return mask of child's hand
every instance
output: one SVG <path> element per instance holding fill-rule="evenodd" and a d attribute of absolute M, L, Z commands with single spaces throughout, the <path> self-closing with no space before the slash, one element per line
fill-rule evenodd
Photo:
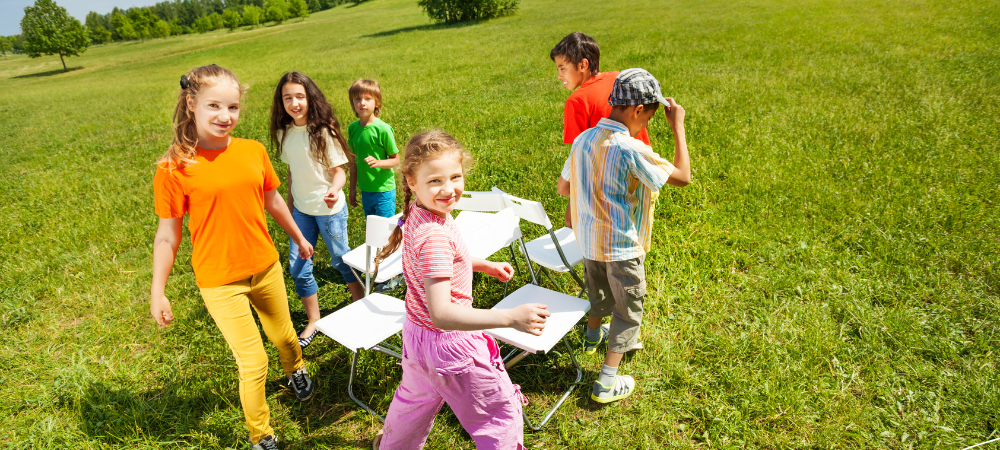
<path fill-rule="evenodd" d="M 331 187 L 327 192 L 323 199 L 327 207 L 331 209 L 335 206 L 338 200 L 338 196 L 339 190 L 335 190 Z"/>
<path fill-rule="evenodd" d="M 535 303 L 521 305 L 509 311 L 512 321 L 511 328 L 537 336 L 541 335 L 547 318 L 551 313 L 546 310 L 547 306 Z"/>
<path fill-rule="evenodd" d="M 161 327 L 172 324 L 173 316 L 169 300 L 165 296 L 161 296 L 158 298 L 154 296 L 151 298 L 150 305 L 150 311 L 152 316 Z"/>
<path fill-rule="evenodd" d="M 349 193 L 349 195 L 348 202 L 351 207 L 357 207 L 358 205 L 357 197 L 357 193 L 356 189 L 351 189 Z"/>
<path fill-rule="evenodd" d="M 367 162 L 370 168 L 378 168 L 378 166 L 379 160 L 372 156 L 369 156 L 365 158 L 365 162 Z"/>
<path fill-rule="evenodd" d="M 299 255 L 301 259 L 308 259 L 312 257 L 314 253 L 313 245 L 303 238 L 300 242 L 295 242 L 299 250 Z"/>
<path fill-rule="evenodd" d="M 494 277 L 503 282 L 509 281 L 514 276 L 514 271 L 511 265 L 506 262 L 489 262 L 484 272 L 488 275 Z"/>
<path fill-rule="evenodd" d="M 670 106 L 664 109 L 664 114 L 671 128 L 676 128 L 679 126 L 683 126 L 683 122 L 685 114 L 685 110 L 681 105 L 677 104 L 673 98 L 668 97 L 665 99 L 669 102 Z"/>

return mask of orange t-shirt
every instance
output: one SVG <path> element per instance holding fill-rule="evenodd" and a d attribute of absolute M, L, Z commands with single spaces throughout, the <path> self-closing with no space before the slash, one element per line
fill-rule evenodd
<path fill-rule="evenodd" d="M 221 286 L 253 275 L 267 268 L 277 260 L 278 254 L 269 235 L 264 212 L 264 192 L 276 189 L 280 183 L 263 145 L 253 140 L 232 138 L 228 146 L 217 150 L 197 149 L 196 163 L 169 171 L 163 163 L 158 166 L 154 179 L 155 213 L 162 218 L 181 218 L 185 213 L 189 214 L 188 226 L 191 236 L 193 248 L 192 262 L 198 286 L 204 288 Z"/>
<path fill-rule="evenodd" d="M 608 118 L 612 108 L 608 102 L 615 80 L 619 72 L 603 72 L 591 77 L 570 95 L 565 104 L 564 113 L 564 144 L 572 144 L 576 137 L 585 130 L 595 127 L 602 118 Z M 647 130 L 644 129 L 635 137 L 650 146 Z"/>

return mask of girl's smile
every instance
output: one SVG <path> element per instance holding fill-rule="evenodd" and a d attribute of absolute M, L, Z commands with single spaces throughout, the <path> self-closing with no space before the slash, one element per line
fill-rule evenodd
<path fill-rule="evenodd" d="M 281 88 L 282 99 L 285 110 L 292 119 L 296 126 L 303 126 L 307 124 L 308 104 L 305 87 L 301 84 L 288 82 Z"/>
<path fill-rule="evenodd" d="M 188 107 L 194 114 L 198 138 L 197 146 L 206 149 L 220 149 L 226 147 L 229 142 L 229 133 L 237 125 L 239 118 L 241 93 L 239 87 L 230 82 L 222 82 L 214 86 L 207 87 L 201 90 L 196 98 L 188 98 Z"/>
<path fill-rule="evenodd" d="M 415 175 L 406 177 L 406 182 L 415 195 L 419 205 L 441 217 L 446 217 L 453 209 L 464 191 L 464 169 L 461 163 L 461 154 L 447 153 L 435 158 L 424 161 L 417 169 Z"/>

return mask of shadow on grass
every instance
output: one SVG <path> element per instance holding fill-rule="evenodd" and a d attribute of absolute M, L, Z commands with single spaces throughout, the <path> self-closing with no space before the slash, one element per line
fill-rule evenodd
<path fill-rule="evenodd" d="M 41 77 L 51 76 L 70 72 L 78 70 L 83 69 L 82 65 L 77 67 L 70 67 L 66 70 L 59 69 L 36 73 L 15 76 L 11 79 L 23 79 Z"/>
<path fill-rule="evenodd" d="M 415 31 L 426 31 L 443 29 L 462 28 L 479 24 L 484 21 L 477 20 L 448 24 L 428 24 L 417 26 L 413 26 L 379 32 L 361 36 L 367 38 L 372 38 L 392 36 L 397 34 Z"/>

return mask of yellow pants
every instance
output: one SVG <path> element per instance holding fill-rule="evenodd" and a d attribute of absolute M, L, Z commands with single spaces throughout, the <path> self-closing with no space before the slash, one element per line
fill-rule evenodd
<path fill-rule="evenodd" d="M 296 334 L 291 323 L 286 290 L 281 265 L 276 261 L 272 266 L 247 278 L 223 286 L 201 289 L 206 308 L 215 321 L 232 351 L 238 366 L 240 399 L 250 433 L 250 439 L 253 444 L 274 431 L 269 424 L 269 409 L 266 402 L 265 385 L 268 369 L 268 358 L 250 308 L 252 306 L 256 310 L 263 329 L 268 338 L 278 348 L 283 371 L 287 376 L 304 366 Z"/>

